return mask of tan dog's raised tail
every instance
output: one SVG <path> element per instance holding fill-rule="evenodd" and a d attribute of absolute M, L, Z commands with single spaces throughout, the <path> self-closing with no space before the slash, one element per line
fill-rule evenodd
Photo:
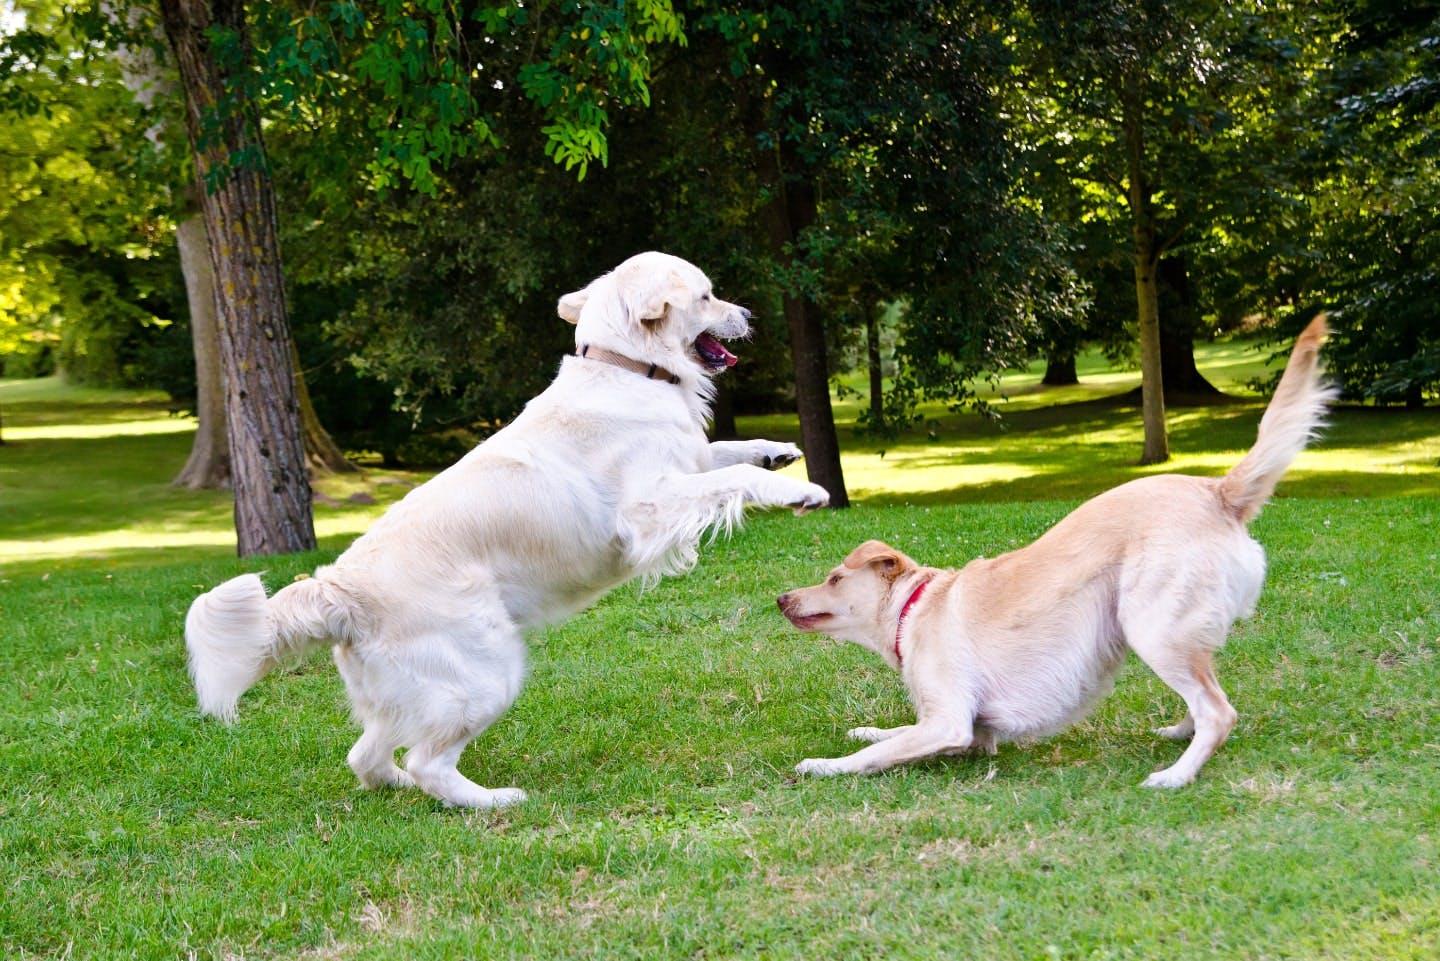
<path fill-rule="evenodd" d="M 1334 390 L 1322 384 L 1317 355 L 1328 328 L 1319 316 L 1300 335 L 1250 452 L 1222 478 L 1163 475 L 1134 480 L 1091 499 L 1026 548 L 950 570 L 925 567 L 878 540 L 856 548 L 821 584 L 785 593 L 777 603 L 795 627 L 861 644 L 901 671 L 916 710 L 916 724 L 887 729 L 855 728 L 848 736 L 873 743 L 848 757 L 803 760 L 796 770 L 803 774 L 868 773 L 920 759 L 981 749 L 993 752 L 997 742 L 1051 735 L 1082 717 L 1109 691 L 1127 651 L 1133 651 L 1183 698 L 1188 710 L 1180 722 L 1157 733 L 1190 743 L 1176 763 L 1147 777 L 1145 786 L 1172 788 L 1189 784 L 1233 728 L 1237 716 L 1216 679 L 1212 658 L 1236 620 L 1252 614 L 1265 578 L 1265 554 L 1246 529 L 1321 423 Z"/>

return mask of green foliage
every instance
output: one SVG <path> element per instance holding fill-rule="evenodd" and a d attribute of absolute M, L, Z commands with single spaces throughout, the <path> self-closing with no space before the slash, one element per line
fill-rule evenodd
<path fill-rule="evenodd" d="M 1440 155 L 1440 15 L 1432 3 L 1392 20 L 1384 9 L 1361 5 L 1332 77 L 1314 107 L 1324 118 L 1325 139 L 1317 151 L 1323 165 L 1315 191 L 1316 246 L 1305 301 L 1333 307 L 1337 326 L 1330 368 L 1352 396 L 1415 406 L 1440 395 Z"/>
<path fill-rule="evenodd" d="M 306 154 L 306 162 L 329 181 L 315 188 L 343 191 L 346 177 L 362 166 L 370 190 L 408 186 L 430 196 L 439 190 L 438 172 L 468 157 L 490 157 L 505 147 L 506 112 L 517 108 L 516 90 L 540 111 L 544 154 L 583 179 L 593 161 L 608 161 L 606 132 L 611 108 L 648 103 L 651 47 L 683 41 L 680 20 L 668 2 L 621 3 L 501 2 L 461 5 L 443 0 L 393 0 L 369 5 L 343 0 L 316 5 L 262 4 L 255 9 L 253 60 L 247 73 L 247 95 L 263 110 L 306 127 L 328 130 L 331 139 Z M 337 138 L 346 148 L 336 156 Z"/>
<path fill-rule="evenodd" d="M 149 144 L 132 138 L 144 117 L 112 65 L 89 58 L 58 12 L 39 5 L 29 9 L 28 30 L 6 37 L 0 51 L 0 91 L 7 109 L 0 113 L 0 266 L 0 353 L 11 355 L 10 373 L 41 372 L 57 361 L 74 378 L 93 383 L 127 382 L 147 327 L 165 324 L 172 313 L 175 261 L 164 216 L 164 182 L 155 180 Z M 31 35 L 43 30 L 43 42 Z"/>

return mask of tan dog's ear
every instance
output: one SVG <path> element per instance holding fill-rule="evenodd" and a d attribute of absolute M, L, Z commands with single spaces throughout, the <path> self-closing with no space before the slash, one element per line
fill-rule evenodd
<path fill-rule="evenodd" d="M 915 565 L 913 561 L 901 552 L 880 541 L 872 540 L 862 544 L 850 553 L 843 562 L 844 566 L 851 569 L 858 569 L 868 566 L 874 566 L 881 575 L 892 579 Z"/>
<path fill-rule="evenodd" d="M 588 299 L 590 288 L 588 287 L 568 294 L 560 298 L 557 305 L 557 313 L 564 320 L 572 324 L 578 323 L 581 311 Z"/>

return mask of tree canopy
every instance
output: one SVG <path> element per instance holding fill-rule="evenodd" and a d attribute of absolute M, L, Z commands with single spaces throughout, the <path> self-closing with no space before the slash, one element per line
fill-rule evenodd
<path fill-rule="evenodd" d="M 340 1 L 248 5 L 245 31 L 213 30 L 213 52 L 231 78 L 210 124 L 242 100 L 263 119 L 265 164 L 274 177 L 292 323 L 316 406 L 345 439 L 396 458 L 420 456 L 414 434 L 460 427 L 479 433 L 506 421 L 549 377 L 569 331 L 553 317 L 553 299 L 643 247 L 668 248 L 702 265 L 726 292 L 756 307 L 759 349 L 729 379 L 725 401 L 746 409 L 797 403 L 817 462 L 825 459 L 830 380 L 858 357 L 877 369 L 876 429 L 903 425 L 922 398 L 973 404 L 976 376 L 1095 343 L 1121 355 L 1149 342 L 1167 388 L 1184 381 L 1170 348 L 1271 317 L 1278 340 L 1318 309 L 1330 310 L 1336 330 L 1331 364 L 1351 397 L 1377 403 L 1426 403 L 1440 392 L 1435 263 L 1440 16 L 1433 1 L 1400 8 L 1374 0 L 1296 4 L 1129 0 L 976 2 L 624 3 Z M 109 377 L 125 360 L 102 361 L 96 332 L 187 319 L 156 270 L 173 272 L 164 204 L 153 196 L 178 178 L 149 163 L 105 50 L 115 49 L 114 4 L 64 13 L 57 3 L 29 3 L 27 28 L 0 41 L 0 102 L 8 134 L 0 174 L 13 188 L 0 204 L 0 335 L 11 347 L 48 338 L 78 376 Z M 209 168 L 209 188 L 262 157 L 239 149 Z M 888 330 L 883 382 L 875 330 L 882 316 Z M 66 83 L 81 64 L 105 82 Z M 837 460 L 826 487 L 844 494 Z M 131 370 L 163 369 L 140 355 Z"/>

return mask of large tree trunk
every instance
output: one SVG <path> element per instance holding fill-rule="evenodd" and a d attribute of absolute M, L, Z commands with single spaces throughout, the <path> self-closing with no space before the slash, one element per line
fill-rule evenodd
<path fill-rule="evenodd" d="M 829 389 L 829 375 L 824 322 L 819 306 L 791 287 L 784 293 L 783 310 L 789 333 L 802 442 L 809 481 L 827 489 L 830 508 L 849 507 L 848 495 L 845 487 Z M 765 210 L 772 256 L 786 268 L 791 267 L 801 232 L 816 219 L 816 203 L 813 185 L 804 179 L 787 179 L 778 147 L 760 152 L 761 177 L 771 193 Z"/>
<path fill-rule="evenodd" d="M 196 402 L 197 430 L 188 459 L 180 472 L 171 482 L 173 486 L 195 489 L 217 489 L 230 485 L 229 444 L 226 428 L 225 397 L 220 366 L 219 330 L 213 273 L 203 217 L 193 213 L 177 223 L 177 241 L 190 311 L 191 336 L 196 368 Z"/>
<path fill-rule="evenodd" d="M 1054 348 L 1048 353 L 1046 368 L 1041 383 L 1046 386 L 1067 386 L 1079 384 L 1078 377 L 1075 352 L 1068 348 Z"/>
<path fill-rule="evenodd" d="M 238 0 L 160 0 L 164 27 L 175 56 L 185 96 L 185 112 L 216 285 L 220 365 L 223 373 L 238 552 L 242 556 L 277 554 L 315 548 L 315 540 L 291 337 L 285 303 L 274 198 L 257 125 L 243 102 L 216 112 L 228 96 L 226 78 L 210 46 L 212 26 L 228 30 L 244 50 L 246 32 L 243 3 Z"/>
<path fill-rule="evenodd" d="M 292 338 L 291 349 L 297 398 L 300 412 L 307 467 L 311 475 L 359 471 L 357 467 L 346 458 L 343 452 L 322 425 L 313 407 L 303 375 L 298 348 Z"/>
<path fill-rule="evenodd" d="M 1157 266 L 1159 253 L 1148 180 L 1145 171 L 1144 106 L 1141 101 L 1138 80 L 1127 74 L 1122 83 L 1122 106 L 1128 165 L 1128 192 L 1134 239 L 1133 261 L 1137 296 L 1142 386 L 1142 414 L 1144 429 L 1144 443 L 1141 464 L 1157 464 L 1169 459 L 1168 440 L 1165 415 L 1163 374 L 1161 363 Z"/>
<path fill-rule="evenodd" d="M 1176 252 L 1162 258 L 1157 266 L 1162 298 L 1160 332 L 1162 375 L 1168 402 L 1200 401 L 1220 396 L 1221 392 L 1199 372 L 1194 355 L 1195 336 L 1200 324 L 1198 302 L 1188 271 L 1188 263 L 1183 253 Z"/>

